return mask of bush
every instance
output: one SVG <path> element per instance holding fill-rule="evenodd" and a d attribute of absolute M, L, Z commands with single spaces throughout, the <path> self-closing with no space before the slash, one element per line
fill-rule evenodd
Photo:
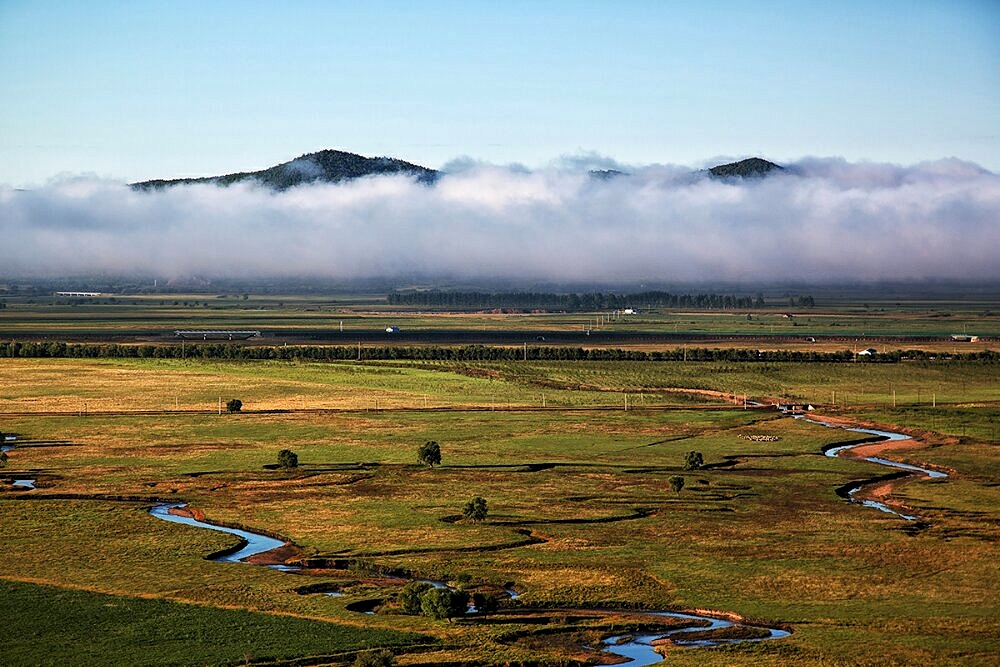
<path fill-rule="evenodd" d="M 481 497 L 477 496 L 466 503 L 462 510 L 462 515 L 467 519 L 474 522 L 479 522 L 486 518 L 488 514 L 488 508 L 487 501 Z"/>
<path fill-rule="evenodd" d="M 418 615 L 422 613 L 421 596 L 426 592 L 434 588 L 430 583 L 422 581 L 411 581 L 404 586 L 400 592 L 398 598 L 404 613 L 412 615 Z"/>
<path fill-rule="evenodd" d="M 298 467 L 298 457 L 294 452 L 288 449 L 283 449 L 278 454 L 278 463 L 281 468 L 290 469 Z"/>
<path fill-rule="evenodd" d="M 240 399 L 231 399 L 226 405 L 228 412 L 233 413 L 241 411 L 243 404 Z"/>
<path fill-rule="evenodd" d="M 683 476 L 672 476 L 667 480 L 671 488 L 675 493 L 679 493 L 683 488 L 685 484 L 685 480 Z"/>
<path fill-rule="evenodd" d="M 478 612 L 484 616 L 497 610 L 499 606 L 499 602 L 497 598 L 494 594 L 476 591 L 472 596 L 472 600 Z"/>
<path fill-rule="evenodd" d="M 432 588 L 421 595 L 421 610 L 424 615 L 439 620 L 446 618 L 449 619 L 466 613 L 469 598 L 468 593 L 444 588 Z"/>
<path fill-rule="evenodd" d="M 702 453 L 697 451 L 689 451 L 686 455 L 684 467 L 685 470 L 698 470 L 704 468 L 704 459 Z"/>
<path fill-rule="evenodd" d="M 423 464 L 429 467 L 436 465 L 440 465 L 441 461 L 441 454 L 439 444 L 435 441 L 428 441 L 418 449 L 418 461 Z"/>

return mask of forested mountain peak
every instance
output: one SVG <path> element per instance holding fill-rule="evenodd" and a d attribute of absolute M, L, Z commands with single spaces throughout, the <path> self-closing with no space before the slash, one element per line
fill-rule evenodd
<path fill-rule="evenodd" d="M 235 173 L 209 177 L 143 181 L 131 184 L 133 188 L 146 190 L 167 187 L 175 185 L 204 183 L 224 186 L 247 181 L 256 181 L 262 185 L 278 190 L 282 190 L 306 183 L 332 183 L 374 175 L 399 174 L 414 176 L 419 183 L 430 183 L 437 179 L 438 171 L 390 157 L 367 157 L 339 150 L 323 150 L 314 153 L 304 154 L 290 161 L 257 171 Z"/>
<path fill-rule="evenodd" d="M 752 177 L 764 177 L 774 171 L 783 171 L 784 167 L 758 157 L 754 157 L 713 167 L 708 170 L 713 176 L 726 178 L 737 177 L 743 178 Z"/>

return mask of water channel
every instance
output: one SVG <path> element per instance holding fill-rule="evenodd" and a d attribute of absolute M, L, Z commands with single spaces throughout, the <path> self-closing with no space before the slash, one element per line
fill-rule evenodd
<path fill-rule="evenodd" d="M 855 427 L 849 427 L 797 416 L 808 422 L 830 428 L 839 428 L 843 430 L 877 436 L 888 441 L 897 441 L 911 439 L 909 435 L 888 431 Z M 946 473 L 877 457 L 866 457 L 861 460 L 892 468 L 899 470 L 921 474 L 930 478 L 939 479 L 949 477 Z M 908 521 L 917 520 L 916 516 L 904 514 L 879 501 L 857 498 L 856 494 L 864 487 L 861 483 L 846 491 L 850 501 L 896 516 Z M 842 453 L 858 447 L 867 445 L 872 443 L 854 443 L 830 448 L 824 451 L 825 456 L 837 457 Z"/>
<path fill-rule="evenodd" d="M 12 485 L 27 490 L 32 490 L 36 488 L 35 485 L 36 479 L 12 479 Z M 14 445 L 0 445 L 0 452 L 7 452 L 14 449 Z M 16 441 L 16 436 L 8 436 L 4 436 L 4 442 L 12 442 Z"/>
<path fill-rule="evenodd" d="M 751 626 L 742 626 L 764 631 L 768 635 L 754 638 L 724 638 L 718 639 L 704 638 L 688 640 L 683 639 L 684 633 L 699 632 L 730 627 L 737 625 L 730 621 L 711 616 L 667 611 L 636 612 L 651 618 L 659 617 L 683 619 L 703 624 L 697 626 L 678 628 L 664 632 L 614 636 L 604 641 L 605 651 L 631 659 L 627 664 L 636 667 L 653 664 L 662 660 L 663 656 L 654 650 L 652 642 L 666 638 L 681 646 L 705 647 L 782 638 L 789 636 L 789 632 L 780 629 Z M 151 508 L 150 515 L 166 521 L 232 534 L 242 539 L 241 546 L 236 550 L 211 558 L 220 562 L 243 562 L 250 557 L 283 546 L 283 542 L 274 538 L 244 530 L 215 525 L 171 512 L 184 507 L 184 503 L 162 503 Z M 273 565 L 269 567 L 282 571 L 297 571 L 298 567 L 283 565 Z M 443 581 L 422 580 L 436 587 L 448 587 Z M 504 589 L 513 600 L 520 596 L 509 587 Z"/>

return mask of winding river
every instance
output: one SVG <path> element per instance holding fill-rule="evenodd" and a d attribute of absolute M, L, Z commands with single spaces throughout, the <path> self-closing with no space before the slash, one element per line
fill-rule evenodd
<path fill-rule="evenodd" d="M 217 531 L 234 535 L 240 538 L 242 546 L 231 553 L 226 552 L 211 559 L 220 562 L 241 562 L 252 556 L 272 550 L 284 545 L 283 541 L 263 535 L 240 529 L 226 527 L 212 524 L 198 520 L 192 517 L 175 514 L 171 511 L 185 507 L 185 503 L 162 503 L 153 507 L 150 512 L 153 516 L 166 521 Z M 277 566 L 273 569 L 290 570 L 299 569 L 289 566 Z"/>
<path fill-rule="evenodd" d="M 653 642 L 667 638 L 679 646 L 698 647 L 708 647 L 789 637 L 789 632 L 781 629 L 744 625 L 739 626 L 767 632 L 766 636 L 751 638 L 704 638 L 685 640 L 683 634 L 721 629 L 736 626 L 734 622 L 712 616 L 668 611 L 634 612 L 651 618 L 658 617 L 674 618 L 709 624 L 673 629 L 665 632 L 621 635 L 609 638 L 603 641 L 606 651 L 629 659 L 628 665 L 635 667 L 654 664 L 663 660 L 663 656 L 654 650 Z M 163 520 L 235 535 L 241 539 L 240 546 L 236 550 L 212 557 L 211 560 L 222 562 L 245 562 L 247 558 L 283 546 L 283 541 L 245 530 L 211 524 L 191 517 L 172 513 L 172 510 L 184 508 L 185 503 L 160 503 L 150 509 L 150 515 Z M 298 571 L 298 567 L 283 565 L 270 565 L 274 569 L 285 571 Z M 448 587 L 443 581 L 422 580 L 436 587 Z M 512 600 L 520 596 L 511 588 L 504 588 Z"/>
<path fill-rule="evenodd" d="M 920 474 L 932 479 L 939 479 L 949 477 L 946 473 L 921 467 L 877 457 L 866 457 L 861 460 L 904 471 Z M 877 436 L 888 441 L 910 440 L 910 436 L 900 433 L 881 430 L 856 427 L 850 427 L 796 416 L 808 422 L 830 428 L 839 428 L 843 430 Z M 917 520 L 916 516 L 904 514 L 879 501 L 857 498 L 856 494 L 866 485 L 858 484 L 847 490 L 848 500 L 896 516 L 908 521 Z M 831 448 L 824 451 L 825 456 L 837 457 L 842 453 L 858 447 L 867 445 L 872 443 L 856 443 Z"/>
<path fill-rule="evenodd" d="M 701 624 L 666 631 L 628 634 L 611 637 L 603 641 L 604 651 L 629 659 L 626 664 L 635 667 L 660 663 L 664 656 L 655 650 L 654 643 L 666 639 L 679 646 L 696 647 L 709 647 L 782 638 L 789 636 L 789 632 L 781 629 L 739 624 L 729 620 L 706 615 L 668 611 L 637 612 L 650 618 L 658 617 L 681 619 Z M 245 530 L 215 525 L 171 512 L 184 507 L 184 503 L 163 503 L 153 507 L 150 512 L 153 516 L 166 521 L 232 534 L 241 539 L 239 547 L 211 558 L 223 562 L 244 562 L 247 558 L 279 547 L 285 544 L 280 540 Z M 761 636 L 750 638 L 704 638 L 684 639 L 686 634 L 724 629 L 737 626 L 760 631 Z M 870 435 L 892 441 L 908 439 L 904 434 L 880 430 L 845 426 L 797 416 L 817 425 Z M 863 460 L 895 469 L 924 475 L 930 478 L 947 478 L 945 473 L 876 457 L 868 457 Z M 917 517 L 903 514 L 877 501 L 854 498 L 854 494 L 864 486 L 860 484 L 848 491 L 848 498 L 853 501 L 911 521 Z M 824 452 L 826 456 L 835 457 L 844 452 L 867 443 L 856 443 L 830 448 Z M 284 571 L 294 571 L 300 569 L 292 566 L 278 565 L 270 567 Z M 446 586 L 443 582 L 427 581 L 435 586 Z M 512 589 L 507 589 L 512 599 L 518 596 Z M 19 480 L 16 482 L 30 482 L 34 480 Z"/>

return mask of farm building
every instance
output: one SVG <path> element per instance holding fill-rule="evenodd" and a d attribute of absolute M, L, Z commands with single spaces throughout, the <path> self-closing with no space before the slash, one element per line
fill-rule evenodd
<path fill-rule="evenodd" d="M 878 351 L 873 348 L 868 348 L 857 353 L 857 356 L 867 356 L 872 357 L 877 355 Z"/>
<path fill-rule="evenodd" d="M 396 326 L 389 326 L 385 328 L 386 333 L 398 333 L 400 329 Z"/>

